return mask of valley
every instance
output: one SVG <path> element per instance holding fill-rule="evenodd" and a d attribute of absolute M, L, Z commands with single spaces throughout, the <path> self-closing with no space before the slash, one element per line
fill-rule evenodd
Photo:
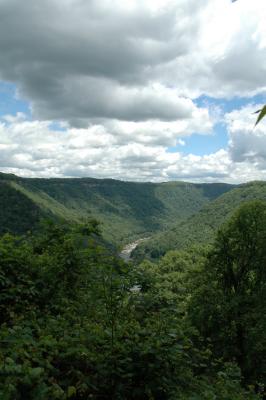
<path fill-rule="evenodd" d="M 86 178 L 78 179 L 28 179 L 0 173 L 0 342 L 5 344 L 0 351 L 0 398 L 78 400 L 111 398 L 115 400 L 180 399 L 259 400 L 265 383 L 265 334 L 266 198 L 266 182 L 252 182 L 241 185 L 215 184 L 193 184 L 184 182 L 140 183 Z"/>
<path fill-rule="evenodd" d="M 156 233 L 148 240 L 141 244 L 134 250 L 132 255 L 136 263 L 146 258 L 157 260 L 170 250 L 179 250 L 189 248 L 194 245 L 202 245 L 212 243 L 215 237 L 217 231 L 232 215 L 239 206 L 246 202 L 254 200 L 266 200 L 266 182 L 261 182 L 257 181 L 244 184 L 239 186 L 207 203 L 197 212 L 182 221 L 177 221 L 175 225 L 169 229 L 167 229 L 162 232 Z"/>
<path fill-rule="evenodd" d="M 82 222 L 93 218 L 99 220 L 104 239 L 119 247 L 138 239 L 172 227 L 199 211 L 204 205 L 212 201 L 221 195 L 233 189 L 235 185 L 223 184 L 195 184 L 182 182 L 148 183 L 124 182 L 111 179 L 73 178 L 61 179 L 57 178 L 45 179 L 21 178 L 14 175 L 0 174 L 0 232 L 7 230 L 14 233 L 23 233 L 30 229 L 35 229 L 42 219 L 50 218 L 57 221 Z"/>
<path fill-rule="evenodd" d="M 60 222 L 73 223 L 83 223 L 93 219 L 97 220 L 104 239 L 121 251 L 122 258 L 128 260 L 131 253 L 136 263 L 146 258 L 156 259 L 162 256 L 169 250 L 186 248 L 194 244 L 210 242 L 216 230 L 234 211 L 243 202 L 254 199 L 266 199 L 266 182 L 253 182 L 241 185 L 232 185 L 220 183 L 208 184 L 195 184 L 183 182 L 147 183 L 126 182 L 109 179 L 94 179 L 90 178 L 40 179 L 21 178 L 14 175 L 0 173 L 0 233 L 6 232 L 22 234 L 37 229 L 42 220 L 49 219 Z"/>

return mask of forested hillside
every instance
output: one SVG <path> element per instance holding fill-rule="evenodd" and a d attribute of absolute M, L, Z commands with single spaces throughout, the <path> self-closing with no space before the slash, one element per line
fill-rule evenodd
<path fill-rule="evenodd" d="M 153 236 L 151 239 L 140 244 L 134 252 L 134 258 L 139 261 L 147 257 L 153 259 L 161 257 L 169 250 L 187 248 L 194 244 L 205 243 L 209 243 L 213 241 L 217 230 L 232 214 L 241 203 L 255 199 L 266 199 L 266 182 L 251 182 L 238 187 L 210 202 L 203 206 L 201 210 L 175 226 L 171 229 Z"/>
<path fill-rule="evenodd" d="M 49 223 L 36 233 L 18 238 L 8 234 L 0 238 L 0 400 L 89 400 L 259 400 L 264 392 L 266 373 L 265 332 L 266 326 L 265 309 L 266 249 L 265 245 L 266 203 L 258 201 L 244 205 L 217 234 L 214 246 L 207 250 L 195 248 L 180 252 L 170 252 L 156 264 L 146 261 L 134 267 L 110 255 L 104 247 L 98 245 L 99 230 L 96 224 L 76 225 Z"/>
<path fill-rule="evenodd" d="M 0 180 L 0 234 L 8 232 L 15 232 L 21 234 L 26 232 L 36 227 L 38 222 L 42 216 L 42 212 L 40 208 L 28 197 L 19 191 L 13 189 L 13 188 L 8 181 Z"/>
<path fill-rule="evenodd" d="M 117 244 L 126 243 L 140 236 L 146 236 L 172 226 L 176 223 L 188 217 L 200 209 L 205 204 L 222 194 L 232 189 L 233 186 L 225 184 L 192 184 L 180 182 L 154 184 L 150 183 L 135 183 L 104 179 L 102 180 L 89 178 L 77 179 L 26 179 L 10 175 L 0 174 L 0 181 L 5 184 L 5 191 L 9 190 L 9 197 L 18 198 L 14 210 L 14 216 L 7 221 L 7 215 L 14 205 L 4 194 L 0 198 L 0 215 L 1 231 L 5 232 L 5 223 L 8 232 L 21 233 L 29 227 L 36 226 L 41 217 L 46 217 L 73 222 L 80 222 L 88 219 L 95 218 L 100 222 L 104 237 L 111 242 Z M 12 224 L 12 218 L 16 220 L 16 224 Z M 32 205 L 24 206 L 24 202 Z"/>

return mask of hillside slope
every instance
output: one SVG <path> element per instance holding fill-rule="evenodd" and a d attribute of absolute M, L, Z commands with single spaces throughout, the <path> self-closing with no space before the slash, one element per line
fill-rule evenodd
<path fill-rule="evenodd" d="M 168 250 L 186 248 L 193 244 L 209 242 L 215 237 L 214 233 L 232 214 L 241 203 L 255 199 L 259 199 L 266 200 L 266 182 L 252 182 L 240 186 L 222 195 L 206 205 L 198 212 L 191 216 L 186 220 L 176 224 L 176 226 L 171 229 L 153 236 L 151 240 L 141 243 L 133 253 L 133 257 L 139 261 L 146 257 L 155 259 L 165 254 Z"/>
<path fill-rule="evenodd" d="M 13 189 L 9 182 L 5 181 L 0 181 L 0 234 L 8 232 L 22 234 L 31 229 L 35 227 L 37 223 L 40 219 L 42 215 L 42 211 L 35 203 L 22 193 L 18 191 Z"/>
<path fill-rule="evenodd" d="M 35 210 L 32 216 L 28 217 L 31 224 L 37 223 L 41 216 L 51 216 L 69 221 L 83 221 L 89 218 L 97 218 L 102 224 L 102 230 L 105 238 L 114 243 L 126 243 L 143 235 L 147 235 L 171 227 L 175 223 L 187 218 L 199 210 L 207 203 L 222 194 L 231 190 L 233 186 L 226 184 L 193 184 L 181 182 L 159 183 L 160 184 L 125 182 L 108 179 L 79 178 L 75 179 L 40 179 L 20 178 L 13 175 L 0 174 L 0 181 L 5 188 L 12 192 L 14 197 L 22 196 L 23 200 L 16 200 L 21 209 L 17 216 L 17 225 L 20 231 L 24 229 L 24 225 L 20 225 L 20 214 L 27 219 L 26 214 L 31 210 Z M 0 220 L 6 221 L 5 216 L 7 209 L 12 213 L 12 207 L 9 203 L 8 196 L 3 196 L 0 200 Z M 22 206 L 25 198 L 30 202 L 26 207 Z M 28 208 L 27 212 L 23 208 Z M 2 225 L 4 231 L 4 221 Z"/>

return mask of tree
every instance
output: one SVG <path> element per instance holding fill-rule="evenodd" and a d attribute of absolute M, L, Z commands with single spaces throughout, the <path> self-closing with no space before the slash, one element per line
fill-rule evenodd
<path fill-rule="evenodd" d="M 193 296 L 190 307 L 191 318 L 199 328 L 205 339 L 210 338 L 216 356 L 221 356 L 228 361 L 237 361 L 246 380 L 253 382 L 266 382 L 266 342 L 265 338 L 266 322 L 266 226 L 266 202 L 260 201 L 254 201 L 242 205 L 232 218 L 219 231 L 213 248 L 209 255 L 201 275 L 197 283 L 198 289 Z"/>
<path fill-rule="evenodd" d="M 148 262 L 134 268 L 117 258 L 99 244 L 97 224 L 81 226 L 47 223 L 42 232 L 21 237 L 7 235 L 0 239 L 0 400 L 27 399 L 85 400 L 90 399 L 165 400 L 214 399 L 255 400 L 256 396 L 241 387 L 238 368 L 230 362 L 213 371 L 209 349 L 199 349 L 193 345 L 198 334 L 187 318 L 186 308 L 190 293 L 190 282 L 188 275 L 197 273 L 206 256 L 198 247 L 190 252 L 169 252 L 157 265 Z"/>

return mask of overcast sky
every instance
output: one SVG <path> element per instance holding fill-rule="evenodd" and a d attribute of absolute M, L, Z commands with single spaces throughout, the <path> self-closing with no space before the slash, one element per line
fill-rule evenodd
<path fill-rule="evenodd" d="M 198 182 L 242 182 L 258 179 L 266 180 L 266 120 L 253 129 L 256 117 L 253 113 L 266 102 L 266 0 L 260 0 L 99 0 L 0 0 L 0 171 L 30 177 L 91 177 L 143 181 L 184 180 Z"/>

